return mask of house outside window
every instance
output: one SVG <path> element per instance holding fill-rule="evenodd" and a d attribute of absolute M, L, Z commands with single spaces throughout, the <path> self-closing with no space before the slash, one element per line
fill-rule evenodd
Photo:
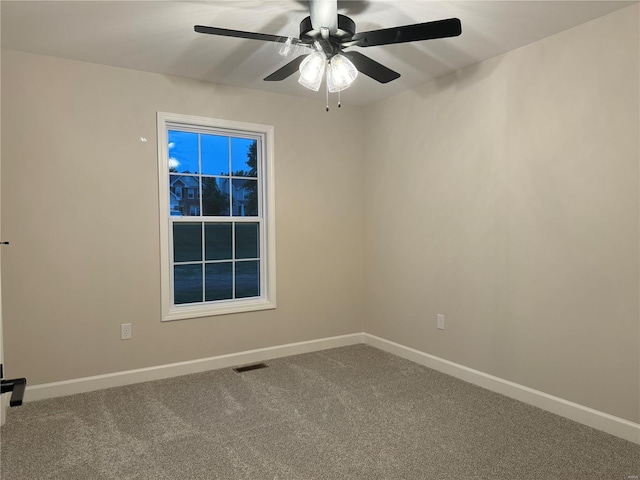
<path fill-rule="evenodd" d="M 275 255 L 273 161 L 273 127 L 158 112 L 158 123 L 161 230 L 162 320 L 171 320 L 275 308 Z"/>

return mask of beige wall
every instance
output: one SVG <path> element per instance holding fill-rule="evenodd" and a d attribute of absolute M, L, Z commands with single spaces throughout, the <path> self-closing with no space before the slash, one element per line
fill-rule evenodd
<path fill-rule="evenodd" d="M 365 227 L 367 299 L 365 331 L 438 356 L 636 422 L 640 421 L 639 292 L 639 64 L 638 5 L 634 6 L 482 63 L 366 108 L 366 140 Z M 436 330 L 436 313 L 445 314 L 446 330 Z"/>
<path fill-rule="evenodd" d="M 363 282 L 362 251 L 363 236 L 361 151 L 359 109 L 325 112 L 322 97 L 314 101 L 36 55 L 2 51 L 2 230 L 12 245 L 3 251 L 2 277 L 6 365 L 8 376 L 26 376 L 31 385 L 192 359 L 361 331 Z M 160 323 L 158 184 L 157 179 L 156 110 L 275 125 L 277 272 L 277 310 Z M 133 323 L 133 340 L 120 341 L 119 324 Z"/>

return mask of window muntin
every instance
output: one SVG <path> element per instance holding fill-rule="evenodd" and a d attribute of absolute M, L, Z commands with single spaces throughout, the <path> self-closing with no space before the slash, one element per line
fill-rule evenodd
<path fill-rule="evenodd" d="M 225 222 L 173 222 L 173 262 L 174 268 L 173 283 L 175 304 L 195 303 L 260 296 L 260 222 L 247 223 Z M 221 294 L 221 289 L 228 293 Z"/>
<path fill-rule="evenodd" d="M 163 259 L 163 319 L 167 320 L 275 307 L 275 253 L 273 223 L 273 168 L 269 157 L 272 153 L 272 127 L 197 118 L 158 113 L 161 195 Z"/>

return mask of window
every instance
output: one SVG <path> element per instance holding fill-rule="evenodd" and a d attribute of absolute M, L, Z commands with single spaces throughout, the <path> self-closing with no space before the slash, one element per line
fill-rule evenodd
<path fill-rule="evenodd" d="M 163 321 L 275 308 L 275 252 L 273 174 L 273 127 L 158 112 L 158 123 L 161 230 L 162 311 Z"/>

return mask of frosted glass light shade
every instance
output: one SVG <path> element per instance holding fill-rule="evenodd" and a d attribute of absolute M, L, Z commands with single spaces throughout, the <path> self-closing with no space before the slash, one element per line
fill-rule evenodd
<path fill-rule="evenodd" d="M 318 91 L 320 87 L 325 69 L 326 62 L 326 58 L 322 52 L 314 52 L 305 58 L 300 65 L 299 69 L 301 74 L 298 82 L 305 87 L 314 91 Z"/>
<path fill-rule="evenodd" d="M 298 44 L 293 42 L 293 37 L 287 37 L 286 41 L 280 44 L 278 50 L 279 55 L 285 57 L 291 57 L 297 52 L 298 48 Z"/>
<path fill-rule="evenodd" d="M 358 75 L 358 71 L 351 61 L 348 58 L 341 54 L 336 54 L 329 62 L 327 73 L 327 78 L 328 90 L 332 93 L 339 92 L 349 87 Z"/>

